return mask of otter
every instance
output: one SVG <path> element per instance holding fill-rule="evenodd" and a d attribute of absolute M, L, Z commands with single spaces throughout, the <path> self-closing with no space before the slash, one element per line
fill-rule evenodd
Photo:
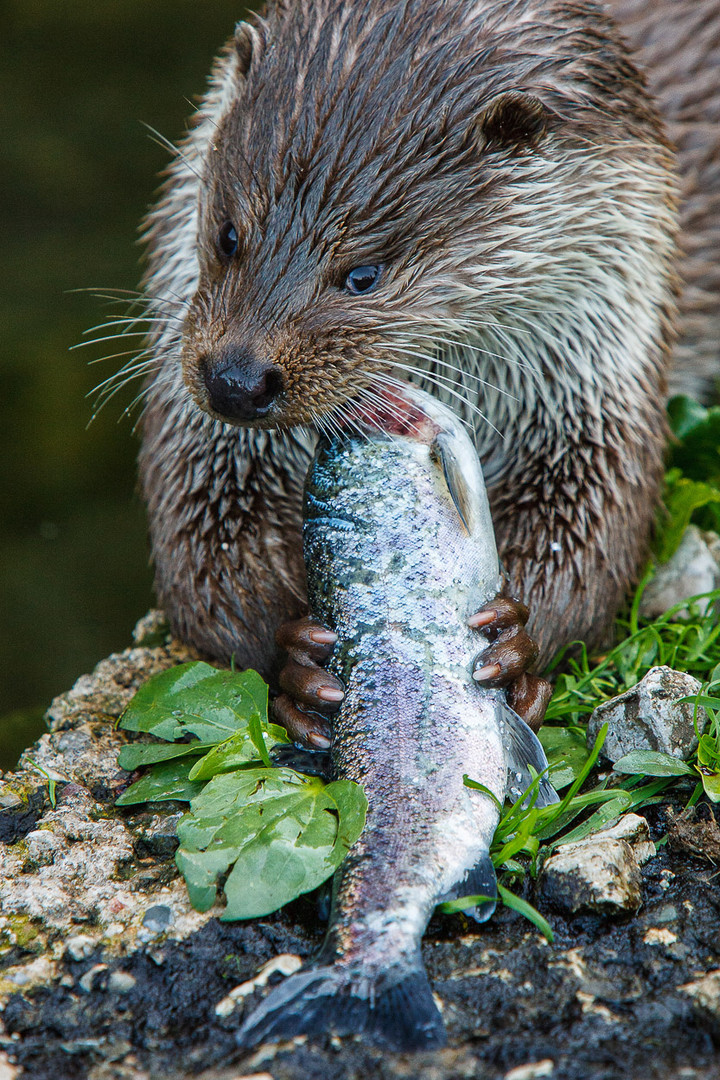
<path fill-rule="evenodd" d="M 291 698 L 332 708 L 342 691 L 316 667 L 332 646 L 331 636 L 306 621 L 301 544 L 301 491 L 314 436 L 377 400 L 398 380 L 411 379 L 454 406 L 472 428 L 485 473 L 509 591 L 532 606 L 527 642 L 522 605 L 506 598 L 476 619 L 497 638 L 488 651 L 487 677 L 518 680 L 537 652 L 540 665 L 571 641 L 601 642 L 646 553 L 663 474 L 668 383 L 706 393 L 720 365 L 720 264 L 714 265 L 720 230 L 720 91 L 717 85 L 720 17 L 715 0 L 616 0 L 605 7 L 588 0 L 279 0 L 238 27 L 216 63 L 211 84 L 147 225 L 150 345 L 155 361 L 142 422 L 141 484 L 147 504 L 157 595 L 176 634 L 210 657 L 272 673 L 276 635 L 293 656 L 283 684 Z M 288 704 L 287 725 L 301 736 L 303 722 Z"/>

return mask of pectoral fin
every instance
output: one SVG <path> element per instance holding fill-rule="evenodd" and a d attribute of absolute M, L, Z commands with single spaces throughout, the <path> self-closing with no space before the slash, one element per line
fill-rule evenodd
<path fill-rule="evenodd" d="M 543 748 L 537 737 L 524 721 L 509 706 L 505 706 L 502 713 L 505 735 L 504 741 L 507 755 L 508 772 L 507 795 L 513 803 L 530 787 L 534 779 L 529 766 L 538 774 L 545 773 L 539 782 L 535 806 L 542 807 L 559 802 L 559 797 L 547 777 L 548 762 Z"/>
<path fill-rule="evenodd" d="M 474 529 L 474 508 L 476 496 L 468 484 L 463 462 L 453 437 L 444 431 L 436 436 L 432 446 L 432 452 L 441 467 L 450 495 L 463 525 L 469 534 Z"/>

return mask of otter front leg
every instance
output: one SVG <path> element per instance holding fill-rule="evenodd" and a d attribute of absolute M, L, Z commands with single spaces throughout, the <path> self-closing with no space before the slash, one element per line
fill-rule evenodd
<path fill-rule="evenodd" d="M 331 738 L 331 716 L 339 708 L 344 696 L 343 683 L 321 666 L 332 654 L 337 635 L 309 616 L 286 624 L 276 634 L 277 644 L 288 653 L 288 659 L 280 675 L 280 685 L 284 692 L 274 703 L 275 719 L 286 728 L 292 739 L 316 749 L 328 749 Z M 468 620 L 468 625 L 490 637 L 490 642 L 482 652 L 473 677 L 487 686 L 508 688 L 508 702 L 535 731 L 540 727 L 552 692 L 550 683 L 526 672 L 537 656 L 537 647 L 524 629 L 529 610 L 520 602 L 502 593 Z"/>
<path fill-rule="evenodd" d="M 188 403 L 177 372 L 177 386 L 169 380 L 156 385 L 143 420 L 143 444 L 140 457 L 141 485 L 147 502 L 156 591 L 174 634 L 211 659 L 257 669 L 265 678 L 272 678 L 276 665 L 275 630 L 282 623 L 306 611 L 304 566 L 302 556 L 302 486 L 312 448 L 301 432 L 290 432 L 281 437 L 270 431 L 240 429 L 214 421 Z"/>

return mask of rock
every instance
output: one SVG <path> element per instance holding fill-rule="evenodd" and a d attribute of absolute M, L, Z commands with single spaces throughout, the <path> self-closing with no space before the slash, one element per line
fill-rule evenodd
<path fill-rule="evenodd" d="M 505 1074 L 504 1080 L 540 1080 L 553 1076 L 555 1071 L 555 1063 L 550 1059 L 544 1059 L 544 1060 L 515 1067 Z"/>
<path fill-rule="evenodd" d="M 87 935 L 75 935 L 67 939 L 65 947 L 65 953 L 71 959 L 78 962 L 89 957 L 97 946 L 97 942 L 95 938 Z"/>
<path fill-rule="evenodd" d="M 108 989 L 113 992 L 121 994 L 129 993 L 136 985 L 137 981 L 134 976 L 127 972 L 119 970 L 114 972 L 109 976 L 108 983 Z"/>
<path fill-rule="evenodd" d="M 255 920 L 224 922 L 220 905 L 205 913 L 193 912 L 168 845 L 181 804 L 116 808 L 115 798 L 131 777 L 117 766 L 117 751 L 126 738 L 112 723 L 144 678 L 194 656 L 174 642 L 112 655 L 52 705 L 49 731 L 25 756 L 19 770 L 2 778 L 1 793 L 17 795 L 0 813 L 0 1080 L 63 1080 L 69 1076 L 91 1080 L 271 1080 L 355 1080 L 366 1075 L 391 1080 L 468 1080 L 485 1075 L 512 1080 L 607 1080 L 637 1080 L 652 1058 L 654 1080 L 716 1080 L 718 1056 L 704 1030 L 710 1017 L 685 989 L 717 962 L 720 921 L 709 865 L 699 874 L 695 856 L 684 846 L 667 844 L 643 865 L 645 903 L 641 918 L 600 918 L 596 911 L 569 920 L 553 914 L 541 896 L 536 901 L 552 923 L 556 941 L 550 944 L 519 914 L 503 907 L 482 927 L 459 916 L 432 919 L 422 947 L 424 963 L 448 1028 L 449 1047 L 420 1055 L 395 1055 L 369 1046 L 364 1038 L 296 1039 L 241 1054 L 235 1041 L 244 1010 L 318 951 L 325 931 L 312 896 L 304 897 L 281 912 Z M 646 822 L 629 813 L 583 849 L 624 852 L 631 865 L 652 853 Z M 47 779 L 30 765 L 30 759 L 65 781 L 56 785 L 57 806 L 50 805 Z M 647 819 L 664 830 L 666 808 L 650 807 Z"/>
<path fill-rule="evenodd" d="M 720 587 L 720 568 L 716 545 L 710 546 L 707 538 L 718 540 L 714 533 L 704 534 L 695 525 L 690 525 L 684 535 L 680 545 L 670 560 L 659 567 L 644 591 L 640 607 L 640 614 L 646 619 L 656 619 L 673 607 L 696 595 L 712 591 Z M 707 611 L 709 600 L 697 601 L 697 606 L 703 614 Z M 684 607 L 675 617 L 686 618 L 690 612 Z"/>
<path fill-rule="evenodd" d="M 164 933 L 169 929 L 174 920 L 174 914 L 171 907 L 164 905 L 156 905 L 147 909 L 142 920 L 142 926 L 150 935 L 154 937 Z"/>
<path fill-rule="evenodd" d="M 594 842 L 601 839 L 614 839 L 627 841 L 632 848 L 638 864 L 642 865 L 656 855 L 655 844 L 651 841 L 649 827 L 646 819 L 634 813 L 626 813 L 616 824 L 609 826 L 595 834 L 585 842 Z"/>
<path fill-rule="evenodd" d="M 709 1025 L 716 1036 L 720 1039 L 720 969 L 710 972 L 702 978 L 684 985 L 678 988 L 691 998 L 697 1011 Z"/>
<path fill-rule="evenodd" d="M 640 869 L 631 846 L 626 840 L 594 836 L 576 843 L 563 845 L 544 863 L 539 879 L 539 892 L 542 899 L 563 911 L 573 914 L 582 911 L 590 911 L 610 915 L 638 911 L 642 901 Z"/>
<path fill-rule="evenodd" d="M 679 703 L 681 698 L 698 694 L 702 684 L 690 675 L 663 666 L 652 668 L 635 687 L 598 707 L 591 715 L 587 731 L 588 745 L 593 746 L 602 725 L 607 722 L 608 730 L 602 751 L 603 755 L 614 762 L 634 750 L 648 750 L 659 751 L 686 760 L 698 746 L 698 740 L 694 724 L 694 706 L 691 702 Z M 707 715 L 704 709 L 699 709 L 697 718 L 698 728 L 701 734 L 707 723 Z"/>

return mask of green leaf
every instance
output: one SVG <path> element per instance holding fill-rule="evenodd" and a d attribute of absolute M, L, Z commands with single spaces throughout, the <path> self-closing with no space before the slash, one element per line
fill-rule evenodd
<path fill-rule="evenodd" d="M 214 747 L 194 765 L 190 773 L 190 780 L 207 780 L 216 775 L 257 760 L 259 755 L 256 742 L 251 736 L 249 730 L 240 730 L 234 735 Z M 273 724 L 267 724 L 267 730 L 259 729 L 259 737 L 263 744 L 265 755 L 276 745 L 290 743 L 285 729 Z"/>
<path fill-rule="evenodd" d="M 662 563 L 670 559 L 679 546 L 686 529 L 695 511 L 712 504 L 720 503 L 720 490 L 713 485 L 700 481 L 691 480 L 681 475 L 680 470 L 674 469 L 667 474 L 664 501 L 668 516 L 661 521 L 655 546 L 658 560 Z"/>
<path fill-rule="evenodd" d="M 614 771 L 620 773 L 664 777 L 668 776 L 693 775 L 693 770 L 687 763 L 680 759 L 664 753 L 656 751 L 637 750 L 626 754 L 615 763 L 613 767 Z"/>
<path fill-rule="evenodd" d="M 550 769 L 547 775 L 551 784 L 559 791 L 577 779 L 589 757 L 589 752 L 584 734 L 575 730 L 559 727 L 544 726 L 539 730 L 538 737 L 545 750 Z"/>
<path fill-rule="evenodd" d="M 159 743 L 134 743 L 122 747 L 118 755 L 118 763 L 120 767 L 127 771 L 131 772 L 140 767 L 176 758 L 201 755 L 206 752 L 210 745 L 195 740 L 190 743 L 167 744 Z"/>
<path fill-rule="evenodd" d="M 703 769 L 700 770 L 702 783 L 705 793 L 710 800 L 715 803 L 720 802 L 720 772 L 710 772 Z"/>
<path fill-rule="evenodd" d="M 720 771 L 720 747 L 714 737 L 707 734 L 700 736 L 697 754 L 698 761 L 700 765 L 705 766 L 716 772 Z"/>
<path fill-rule="evenodd" d="M 681 443 L 672 448 L 672 464 L 680 468 L 684 474 L 692 479 L 716 483 L 720 481 L 720 407 L 705 408 L 697 402 L 687 397 L 675 397 L 669 403 L 668 412 L 672 428 Z"/>
<path fill-rule="evenodd" d="M 119 726 L 127 730 L 147 732 L 167 741 L 173 741 L 191 733 L 204 743 L 217 744 L 242 729 L 249 730 L 261 755 L 262 740 L 258 733 L 267 721 L 267 685 L 256 671 L 237 672 L 220 670 L 202 662 L 192 662 L 163 672 L 149 679 L 136 693 L 122 717 Z"/>
<path fill-rule="evenodd" d="M 320 779 L 303 776 L 287 768 L 256 768 L 215 775 L 191 804 L 191 812 L 179 823 L 178 832 L 181 844 L 175 860 L 187 883 L 191 897 L 206 908 L 211 902 L 211 882 L 232 867 L 224 887 L 227 903 L 223 920 L 244 919 L 268 914 L 325 881 L 332 874 L 364 826 L 367 802 L 360 786 L 346 780 L 324 785 Z"/>
<path fill-rule="evenodd" d="M 116 799 L 116 805 L 123 806 L 147 802 L 176 800 L 181 801 L 189 801 L 199 794 L 203 784 L 191 782 L 187 777 L 194 760 L 176 759 L 155 766 L 144 776 L 130 787 Z"/>
<path fill-rule="evenodd" d="M 543 916 L 529 903 L 509 890 L 504 886 L 498 883 L 498 893 L 504 905 L 521 914 L 532 923 L 545 937 L 551 944 L 554 940 L 554 935 L 551 926 Z"/>

